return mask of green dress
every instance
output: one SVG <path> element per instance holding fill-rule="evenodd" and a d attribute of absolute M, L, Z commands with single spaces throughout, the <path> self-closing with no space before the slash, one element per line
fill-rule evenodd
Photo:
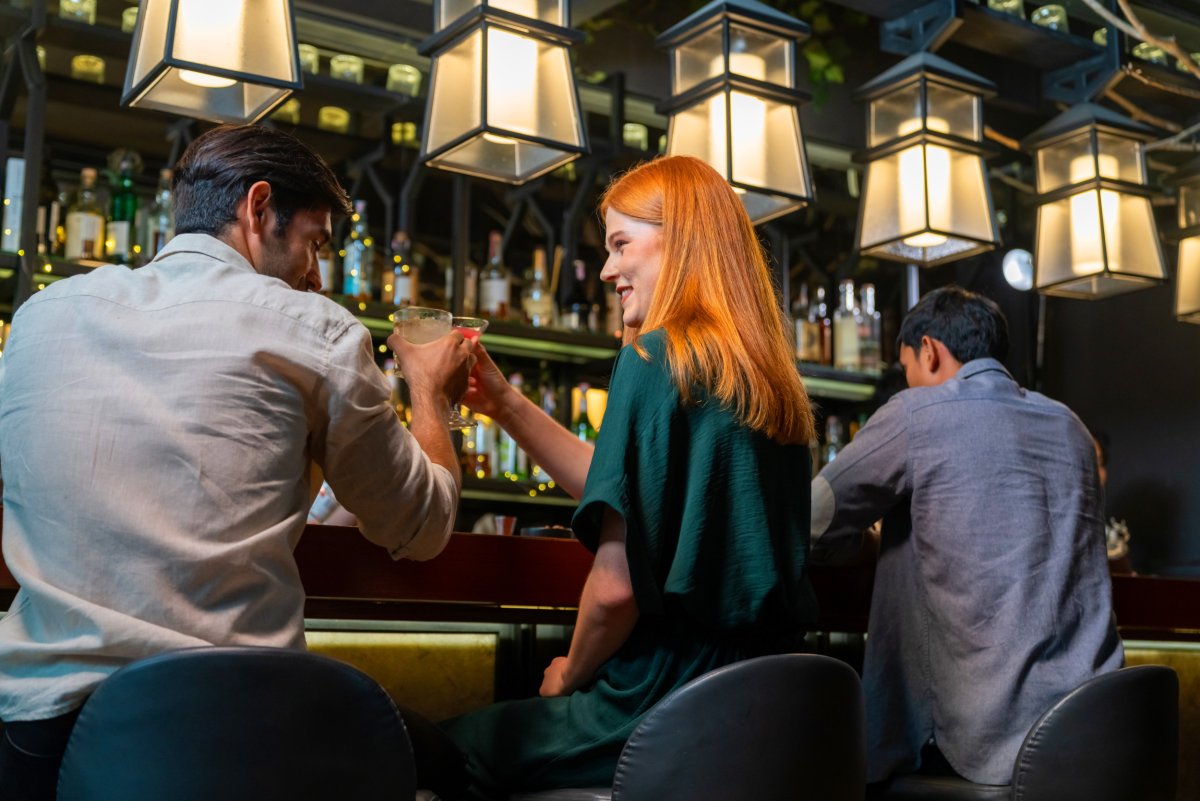
<path fill-rule="evenodd" d="M 753 656 L 797 650 L 817 611 L 806 568 L 809 541 L 810 461 L 807 447 L 778 444 L 740 424 L 732 412 L 704 399 L 684 405 L 665 363 L 665 335 L 659 330 L 641 337 L 649 362 L 627 345 L 617 357 L 603 423 L 573 527 L 584 546 L 596 551 L 604 508 L 611 507 L 625 519 L 627 556 L 640 617 L 630 637 L 597 672 L 594 684 L 567 697 L 529 699 L 497 704 L 447 722 L 443 727 L 465 753 L 473 798 L 499 800 L 513 791 L 610 785 L 623 743 L 646 712 L 669 692 L 713 669 Z"/>

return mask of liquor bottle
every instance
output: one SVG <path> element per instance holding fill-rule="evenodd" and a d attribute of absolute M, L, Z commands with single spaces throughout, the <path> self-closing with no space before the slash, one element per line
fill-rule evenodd
<path fill-rule="evenodd" d="M 528 459 L 510 434 L 506 430 L 500 429 L 498 447 L 499 463 L 497 467 L 497 471 L 501 477 L 514 481 L 520 480 L 528 477 Z M 520 373 L 513 373 L 509 378 L 509 383 L 520 393 L 524 394 L 524 379 Z"/>
<path fill-rule="evenodd" d="M 551 327 L 555 325 L 555 308 L 552 297 L 546 283 L 546 251 L 542 248 L 536 248 L 533 255 L 532 278 L 522 291 L 522 309 L 526 324 L 536 327 Z"/>
<path fill-rule="evenodd" d="M 584 383 L 578 386 L 579 399 L 572 420 L 571 431 L 583 442 L 594 442 L 598 432 L 592 423 L 588 414 L 587 403 L 587 395 L 591 385 Z"/>
<path fill-rule="evenodd" d="M 399 307 L 417 305 L 419 280 L 419 276 L 411 257 L 411 241 L 406 232 L 398 230 L 393 236 L 391 247 L 392 274 L 391 278 L 392 294 L 383 300 Z"/>
<path fill-rule="evenodd" d="M 351 217 L 351 230 L 344 241 L 342 251 L 343 283 L 343 294 L 365 300 L 370 299 L 373 293 L 374 244 L 367 225 L 367 204 L 365 200 L 354 200 L 354 212 Z"/>
<path fill-rule="evenodd" d="M 857 307 L 853 279 L 846 279 L 839 284 L 840 302 L 834 314 L 833 328 L 834 350 L 834 368 L 841 370 L 856 371 L 860 369 L 860 343 L 859 332 L 860 314 Z"/>
<path fill-rule="evenodd" d="M 797 305 L 794 311 L 797 341 L 797 356 L 802 362 L 821 363 L 823 355 L 823 332 L 821 323 L 813 316 L 813 310 L 809 303 L 808 294 L 808 284 L 801 284 L 800 295 Z"/>
<path fill-rule="evenodd" d="M 614 282 L 605 282 L 605 322 L 603 333 L 621 339 L 623 332 L 623 316 L 619 298 Z"/>
<path fill-rule="evenodd" d="M 134 228 L 138 210 L 138 196 L 134 186 L 134 175 L 142 169 L 141 157 L 134 151 L 122 148 L 113 152 L 108 159 L 111 179 L 109 214 L 105 240 L 105 253 L 110 262 L 120 264 L 130 264 L 134 262 L 137 254 L 135 232 Z"/>
<path fill-rule="evenodd" d="M 501 430 L 490 417 L 475 412 L 473 418 L 477 424 L 474 429 L 464 434 L 464 446 L 466 450 L 466 473 L 480 479 L 494 478 L 496 474 L 497 456 L 497 442 L 498 434 Z"/>
<path fill-rule="evenodd" d="M 334 269 L 334 252 L 330 242 L 326 241 L 318 251 L 317 255 L 318 269 L 321 285 L 321 294 L 328 296 L 333 295 Z"/>
<path fill-rule="evenodd" d="M 38 254 L 43 257 L 55 252 L 57 230 L 61 228 L 62 209 L 59 190 L 51 175 L 50 166 L 46 164 L 42 171 L 36 218 L 36 237 Z"/>
<path fill-rule="evenodd" d="M 819 337 L 819 357 L 815 359 L 816 363 L 832 366 L 833 362 L 833 351 L 832 320 L 829 310 L 826 288 L 819 285 L 816 290 L 816 299 L 809 309 L 809 322 L 816 326 Z"/>
<path fill-rule="evenodd" d="M 156 256 L 174 236 L 175 229 L 172 188 L 173 170 L 165 168 L 159 171 L 159 178 L 154 201 L 147 215 L 142 257 L 147 261 L 153 260 Z"/>
<path fill-rule="evenodd" d="M 68 209 L 66 217 L 66 239 L 64 256 L 69 259 L 82 259 L 99 260 L 103 258 L 105 238 L 105 216 L 98 200 L 95 187 L 97 175 L 96 169 L 88 167 L 81 170 L 79 189 Z"/>
<path fill-rule="evenodd" d="M 861 306 L 859 332 L 859 343 L 861 369 L 865 372 L 878 373 L 880 369 L 881 341 L 881 316 L 876 307 L 876 298 L 875 287 L 871 284 L 864 284 L 860 290 L 862 302 Z"/>
<path fill-rule="evenodd" d="M 563 303 L 560 318 L 561 325 L 565 330 L 586 331 L 591 330 L 589 325 L 592 314 L 592 304 L 587 292 L 587 274 L 585 261 L 576 259 L 574 263 L 574 272 L 569 293 Z"/>
<path fill-rule="evenodd" d="M 843 446 L 843 427 L 840 418 L 831 414 L 826 420 L 826 431 L 825 442 L 821 450 L 821 467 L 827 465 L 835 460 Z"/>
<path fill-rule="evenodd" d="M 10 252 L 16 252 L 21 249 L 21 220 L 24 201 L 25 158 L 9 157 L 6 162 L 2 220 L 3 232 L 0 238 L 0 249 Z"/>
<path fill-rule="evenodd" d="M 551 377 L 548 362 L 542 361 L 539 366 L 539 382 L 536 390 L 535 397 L 531 398 L 551 419 L 558 420 L 558 394 Z M 532 481 L 545 482 L 552 480 L 539 465 L 531 461 L 529 467 L 529 474 Z"/>
<path fill-rule="evenodd" d="M 489 236 L 489 255 L 488 262 L 479 278 L 479 313 L 481 317 L 499 320 L 508 319 L 511 301 L 511 275 L 503 263 L 502 249 L 503 239 L 501 232 L 493 230 Z"/>

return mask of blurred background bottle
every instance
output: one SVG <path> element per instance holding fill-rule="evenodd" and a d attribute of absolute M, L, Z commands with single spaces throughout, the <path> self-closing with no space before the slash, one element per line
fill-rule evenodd
<path fill-rule="evenodd" d="M 794 310 L 797 346 L 797 356 L 800 361 L 818 364 L 822 362 L 823 355 L 822 340 L 823 333 L 821 324 L 813 313 L 813 309 L 809 302 L 809 288 L 807 283 L 802 283 L 798 300 Z"/>
<path fill-rule="evenodd" d="M 856 371 L 860 369 L 860 341 L 859 334 L 860 316 L 856 301 L 854 283 L 852 279 L 845 279 L 839 285 L 839 305 L 834 314 L 833 327 L 834 353 L 834 367 L 839 370 Z"/>
<path fill-rule="evenodd" d="M 109 157 L 110 195 L 109 214 L 105 240 L 105 253 L 108 261 L 119 264 L 133 264 L 139 248 L 134 249 L 137 242 L 135 227 L 138 211 L 138 195 L 134 186 L 134 176 L 142 170 L 142 158 L 132 150 L 122 148 L 113 152 Z"/>
<path fill-rule="evenodd" d="M 512 284 L 510 272 L 503 262 L 503 234 L 499 231 L 492 231 L 489 236 L 489 251 L 488 262 L 479 278 L 479 316 L 495 320 L 505 320 L 509 318 Z"/>
<path fill-rule="evenodd" d="M 419 305 L 418 298 L 419 275 L 411 259 L 411 240 L 405 231 L 396 231 L 391 242 L 391 279 L 392 295 L 384 300 L 400 307 Z"/>
<path fill-rule="evenodd" d="M 590 443 L 594 442 L 598 433 L 588 414 L 588 391 L 591 386 L 585 382 L 577 386 L 578 397 L 572 418 L 571 431 L 582 441 Z"/>
<path fill-rule="evenodd" d="M 568 294 L 562 305 L 560 316 L 561 327 L 567 330 L 582 331 L 591 331 L 589 325 L 592 312 L 592 303 L 588 293 L 586 264 L 582 259 L 576 259 L 573 264 L 573 270 L 571 283 Z"/>
<path fill-rule="evenodd" d="M 881 368 L 881 352 L 882 318 L 876 307 L 876 290 L 873 284 L 863 284 L 860 291 L 861 299 L 859 334 L 860 369 L 865 372 L 878 373 Z"/>
<path fill-rule="evenodd" d="M 535 327 L 552 327 L 556 324 L 554 302 L 547 285 L 546 251 L 539 247 L 534 250 L 533 257 L 532 274 L 522 293 L 522 311 L 526 323 Z"/>
<path fill-rule="evenodd" d="M 152 261 L 174 236 L 175 228 L 172 188 L 173 171 L 164 167 L 160 172 L 154 200 L 147 215 L 145 229 L 142 239 L 142 258 L 144 262 Z"/>
<path fill-rule="evenodd" d="M 343 294 L 363 300 L 369 300 L 373 295 L 374 243 L 369 232 L 367 218 L 367 202 L 363 200 L 355 200 L 353 204 L 354 212 L 351 217 L 351 228 L 343 243 L 342 254 Z"/>
<path fill-rule="evenodd" d="M 101 260 L 104 255 L 104 242 L 105 215 L 99 202 L 95 187 L 97 176 L 96 168 L 84 167 L 80 174 L 80 186 L 67 211 L 64 256 L 69 259 L 82 259 Z"/>
<path fill-rule="evenodd" d="M 844 444 L 844 432 L 842 423 L 839 417 L 835 415 L 831 415 L 826 418 L 825 440 L 820 452 L 820 466 L 823 467 L 835 460 Z"/>

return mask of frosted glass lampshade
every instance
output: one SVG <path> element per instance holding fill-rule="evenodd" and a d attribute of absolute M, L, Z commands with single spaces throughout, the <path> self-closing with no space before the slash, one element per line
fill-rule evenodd
<path fill-rule="evenodd" d="M 866 176 L 858 226 L 858 245 L 861 253 L 928 267 L 993 249 L 998 242 L 983 156 L 981 107 L 983 97 L 995 92 L 992 83 L 932 54 L 920 53 L 905 60 L 860 89 L 859 95 L 868 101 L 868 150 L 862 158 L 866 163 Z"/>
<path fill-rule="evenodd" d="M 1147 188 L 1143 143 L 1154 136 L 1154 130 L 1100 106 L 1081 104 L 1059 115 L 1029 137 L 1023 145 L 1034 153 L 1040 202 L 1034 256 L 1036 288 L 1043 294 L 1086 299 L 1097 299 L 1152 286 L 1165 280 L 1165 267 Z"/>
<path fill-rule="evenodd" d="M 291 0 L 142 0 L 121 104 L 221 122 L 250 122 L 260 119 L 301 86 Z"/>
<path fill-rule="evenodd" d="M 753 223 L 758 224 L 801 208 L 814 197 L 798 109 L 809 97 L 795 88 L 796 42 L 808 36 L 809 28 L 802 22 L 754 0 L 716 0 L 662 34 L 656 44 L 671 49 L 672 95 L 658 110 L 670 114 L 667 154 L 699 157 L 723 175 L 738 193 Z"/>

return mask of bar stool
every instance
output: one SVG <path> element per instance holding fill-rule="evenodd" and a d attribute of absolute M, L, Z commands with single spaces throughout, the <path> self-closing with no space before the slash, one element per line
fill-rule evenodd
<path fill-rule="evenodd" d="M 102 683 L 84 705 L 70 737 L 59 774 L 58 801 L 292 801 L 309 798 L 379 801 L 413 798 L 416 789 L 415 764 L 405 727 L 390 697 L 372 678 L 343 663 L 306 652 L 272 648 L 205 647 L 169 652 L 125 666 Z"/>
<path fill-rule="evenodd" d="M 865 785 L 865 744 L 864 697 L 858 676 L 847 664 L 819 655 L 791 654 L 756 658 L 720 668 L 680 687 L 657 704 L 636 728 L 622 750 L 612 788 L 565 789 L 512 795 L 508 801 L 791 801 L 801 797 L 829 801 L 862 801 Z"/>
<path fill-rule="evenodd" d="M 1177 779 L 1179 712 L 1179 684 L 1175 670 L 1158 664 L 1126 668 L 1095 677 L 1068 694 L 1036 722 L 1019 749 L 1010 786 L 977 785 L 958 777 L 911 775 L 894 778 L 870 797 L 887 801 L 1101 801 L 1174 801 Z"/>

